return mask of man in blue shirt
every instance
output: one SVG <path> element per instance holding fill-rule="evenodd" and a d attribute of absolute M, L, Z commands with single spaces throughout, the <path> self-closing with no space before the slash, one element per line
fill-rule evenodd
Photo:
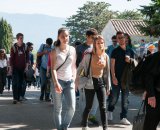
<path fill-rule="evenodd" d="M 41 44 L 41 45 L 37 53 L 37 56 L 42 56 L 41 64 L 40 68 L 40 72 L 41 86 L 41 92 L 40 99 L 42 102 L 45 94 L 45 99 L 46 101 L 50 101 L 49 96 L 49 92 L 48 94 L 46 90 L 47 86 L 46 83 L 47 79 L 46 74 L 47 70 L 48 56 L 52 49 L 52 45 L 53 41 L 51 38 L 47 38 L 46 40 L 46 44 Z"/>
<path fill-rule="evenodd" d="M 111 57 L 112 51 L 116 48 L 118 47 L 117 40 L 115 35 L 113 35 L 112 38 L 112 45 L 108 46 L 107 50 L 106 51 L 106 52 L 111 59 Z"/>

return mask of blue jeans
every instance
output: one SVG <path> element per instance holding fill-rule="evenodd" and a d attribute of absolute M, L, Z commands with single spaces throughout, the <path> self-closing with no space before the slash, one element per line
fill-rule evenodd
<path fill-rule="evenodd" d="M 47 84 L 46 86 L 47 82 L 47 79 L 46 74 L 47 70 L 42 67 L 41 66 L 40 71 L 41 85 L 41 94 L 40 99 L 44 100 L 43 99 L 45 94 L 45 99 L 49 99 L 49 93 L 45 90 L 47 90 Z"/>
<path fill-rule="evenodd" d="M 54 96 L 53 94 L 54 98 L 54 121 L 57 129 L 60 130 L 63 128 L 68 128 L 70 124 L 74 114 L 75 110 L 76 103 L 75 90 L 75 86 L 73 81 L 68 81 L 58 80 L 63 89 L 62 93 L 56 93 L 55 91 L 55 87 L 54 90 Z M 61 113 L 62 115 L 62 99 L 66 100 L 65 101 L 66 109 L 66 111 L 63 117 L 62 117 Z M 63 97 L 64 95 L 64 99 Z"/>
<path fill-rule="evenodd" d="M 121 110 L 122 110 L 120 114 L 120 119 L 127 118 L 128 107 L 129 101 L 128 102 L 129 91 L 126 87 L 126 89 L 122 89 L 121 85 L 120 84 L 118 85 L 116 86 L 112 84 L 112 88 L 111 92 L 109 96 L 109 97 L 108 101 L 109 99 L 108 111 L 113 112 L 113 111 L 115 108 L 115 106 L 118 100 L 120 93 L 121 90 Z M 120 83 L 120 81 L 118 82 Z"/>

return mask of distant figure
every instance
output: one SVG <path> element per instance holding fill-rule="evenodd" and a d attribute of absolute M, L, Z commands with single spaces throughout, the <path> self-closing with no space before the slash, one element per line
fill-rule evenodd
<path fill-rule="evenodd" d="M 9 57 L 8 62 L 7 75 L 7 79 L 8 91 L 10 91 L 10 88 L 12 80 L 12 74 L 10 70 L 11 70 L 10 62 L 10 58 Z"/>
<path fill-rule="evenodd" d="M 126 47 L 132 49 L 131 36 L 130 38 L 129 34 L 126 33 L 124 34 L 126 43 Z"/>
<path fill-rule="evenodd" d="M 147 55 L 153 54 L 154 53 L 156 48 L 155 47 L 154 45 L 150 45 L 148 48 L 147 53 Z"/>
<path fill-rule="evenodd" d="M 4 87 L 6 84 L 7 69 L 7 65 L 8 67 L 7 62 L 7 58 L 6 54 L 5 49 L 0 49 L 0 94 L 3 94 L 4 88 Z"/>
<path fill-rule="evenodd" d="M 117 40 L 115 35 L 113 35 L 112 38 L 112 45 L 108 46 L 107 50 L 106 51 L 106 52 L 111 59 L 111 57 L 112 51 L 116 48 L 118 47 Z"/>

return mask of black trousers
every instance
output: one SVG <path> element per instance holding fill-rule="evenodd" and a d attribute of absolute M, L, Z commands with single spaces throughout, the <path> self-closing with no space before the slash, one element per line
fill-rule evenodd
<path fill-rule="evenodd" d="M 3 67 L 5 68 L 0 68 L 0 93 L 3 93 L 4 87 L 6 84 L 6 79 L 7 71 L 7 67 Z"/>
<path fill-rule="evenodd" d="M 95 93 L 97 94 L 98 102 L 99 102 L 99 106 L 101 118 L 103 129 L 104 130 L 108 129 L 107 128 L 107 124 L 106 109 L 106 89 L 104 85 L 103 79 L 101 78 L 91 78 L 93 79 L 94 89 L 85 89 L 86 105 L 86 106 L 83 113 L 82 123 L 83 127 L 86 127 L 88 124 L 88 119 L 89 113 L 92 107 L 94 97 Z"/>
<path fill-rule="evenodd" d="M 13 95 L 13 99 L 15 100 L 19 100 L 22 93 L 23 82 L 24 78 L 24 70 L 17 70 L 13 69 L 12 79 L 12 83 Z"/>
<path fill-rule="evenodd" d="M 152 108 L 149 104 L 148 106 L 148 98 L 146 98 L 146 115 L 145 119 L 144 126 L 143 130 L 156 130 L 157 127 L 160 121 L 160 92 L 155 91 L 157 92 L 155 92 L 156 98 L 156 108 Z"/>

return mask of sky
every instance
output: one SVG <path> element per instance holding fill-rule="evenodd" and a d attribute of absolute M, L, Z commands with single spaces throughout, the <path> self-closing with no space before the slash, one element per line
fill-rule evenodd
<path fill-rule="evenodd" d="M 72 15 L 76 14 L 76 12 L 78 9 L 78 8 L 83 6 L 87 1 L 88 0 L 0 0 L 0 12 L 15 13 L 34 14 L 43 14 L 53 16 L 66 18 L 71 16 Z M 111 4 L 111 7 L 108 9 L 115 11 L 134 10 L 140 8 L 140 5 L 147 5 L 152 1 L 150 0 L 133 0 L 129 2 L 126 0 L 89 0 L 92 1 L 103 1 Z"/>

